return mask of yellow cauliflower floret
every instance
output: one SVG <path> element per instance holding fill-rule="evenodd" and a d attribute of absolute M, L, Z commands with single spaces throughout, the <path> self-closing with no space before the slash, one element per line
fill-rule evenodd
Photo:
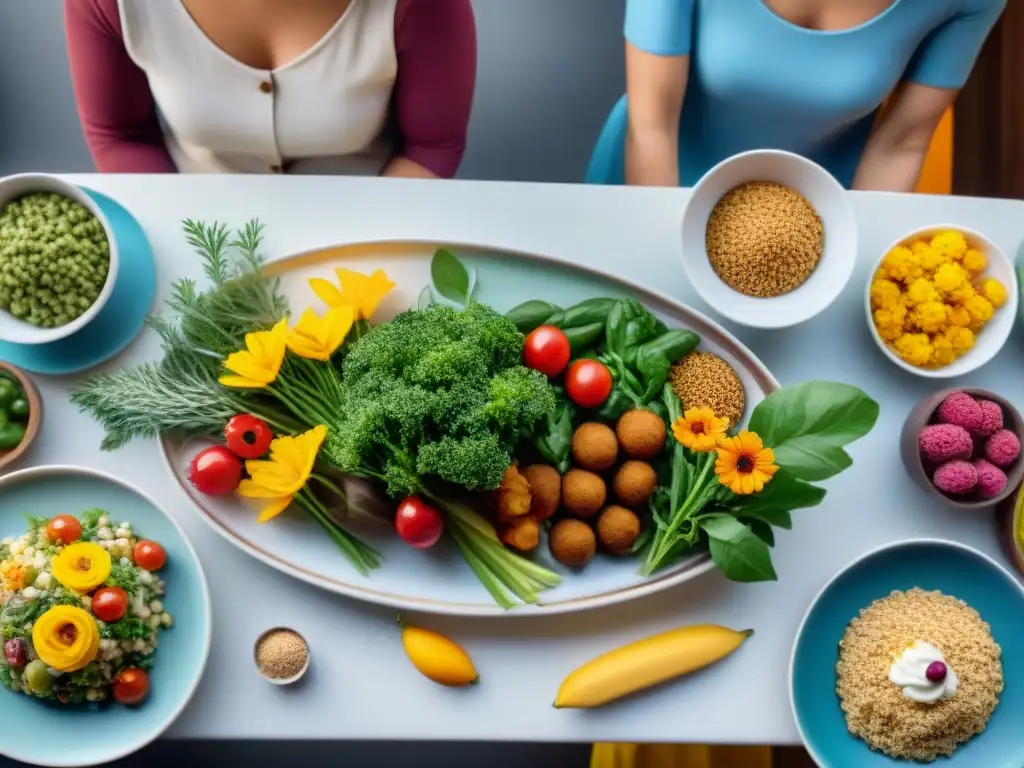
<path fill-rule="evenodd" d="M 997 308 L 1002 306 L 1006 302 L 1008 295 L 1005 286 L 995 278 L 989 278 L 982 281 L 979 287 L 981 295 L 985 297 L 993 306 Z"/>
<path fill-rule="evenodd" d="M 969 312 L 963 306 L 955 305 L 950 307 L 949 315 L 947 319 L 948 325 L 966 328 L 970 327 L 973 322 Z"/>
<path fill-rule="evenodd" d="M 911 314 L 911 323 L 924 333 L 934 333 L 940 330 L 945 326 L 949 312 L 949 307 L 939 301 L 929 301 L 918 305 Z"/>
<path fill-rule="evenodd" d="M 945 254 L 933 248 L 922 241 L 916 241 L 915 246 L 920 245 L 920 248 L 916 247 L 911 249 L 919 256 L 922 269 L 926 276 L 930 276 L 943 265 L 951 262 L 951 258 Z"/>
<path fill-rule="evenodd" d="M 887 279 L 880 277 L 876 277 L 871 286 L 870 295 L 872 307 L 885 309 L 897 306 L 902 305 L 902 297 L 900 287 L 895 283 Z"/>
<path fill-rule="evenodd" d="M 972 320 L 972 328 L 977 331 L 986 324 L 992 317 L 994 313 L 994 308 L 990 301 L 983 296 L 977 295 L 970 298 L 964 305 L 964 307 L 970 315 Z"/>
<path fill-rule="evenodd" d="M 944 263 L 935 271 L 932 282 L 937 290 L 941 293 L 948 294 L 954 291 L 968 281 L 968 275 L 964 268 L 956 263 Z"/>
<path fill-rule="evenodd" d="M 978 274 L 986 269 L 988 265 L 987 257 L 985 253 L 976 249 L 971 249 L 967 251 L 962 260 L 963 267 L 974 274 Z"/>
<path fill-rule="evenodd" d="M 893 341 L 903 334 L 907 313 L 906 307 L 900 304 L 887 309 L 877 309 L 873 314 L 875 325 L 880 336 L 887 341 Z"/>
<path fill-rule="evenodd" d="M 931 364 L 939 367 L 948 365 L 955 361 L 957 357 L 957 353 L 953 348 L 952 343 L 945 336 L 937 335 L 932 338 L 932 351 Z"/>
<path fill-rule="evenodd" d="M 958 288 L 948 293 L 947 300 L 956 304 L 963 305 L 977 294 L 973 285 L 969 283 L 965 283 Z"/>
<path fill-rule="evenodd" d="M 944 338 L 948 340 L 956 352 L 960 355 L 973 348 L 975 341 L 974 333 L 968 328 L 958 327 L 948 327 L 943 334 Z"/>
<path fill-rule="evenodd" d="M 925 334 L 915 334 L 905 333 L 893 342 L 893 348 L 900 357 L 909 364 L 920 367 L 927 366 L 931 360 L 933 349 L 929 336 Z"/>
<path fill-rule="evenodd" d="M 968 244 L 962 233 L 951 230 L 937 233 L 931 240 L 931 247 L 947 256 L 957 260 L 961 259 L 968 250 Z"/>
<path fill-rule="evenodd" d="M 882 267 L 886 276 L 893 280 L 907 283 L 923 275 L 920 256 L 904 246 L 897 246 L 890 251 L 883 260 Z"/>
<path fill-rule="evenodd" d="M 938 301 L 940 297 L 933 283 L 927 279 L 923 278 L 918 278 L 909 285 L 904 296 L 904 303 L 911 306 L 933 301 Z"/>

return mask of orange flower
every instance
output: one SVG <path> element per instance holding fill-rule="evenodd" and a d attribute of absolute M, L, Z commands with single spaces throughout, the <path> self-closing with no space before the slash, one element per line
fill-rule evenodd
<path fill-rule="evenodd" d="M 714 450 L 721 439 L 725 438 L 729 419 L 716 417 L 712 409 L 707 406 L 693 408 L 687 409 L 682 417 L 676 419 L 672 426 L 673 434 L 678 442 L 696 452 L 708 452 Z"/>
<path fill-rule="evenodd" d="M 723 439 L 718 448 L 715 469 L 719 482 L 737 494 L 744 495 L 760 492 L 778 470 L 772 449 L 764 447 L 762 440 L 755 432 L 742 431 L 737 436 Z"/>

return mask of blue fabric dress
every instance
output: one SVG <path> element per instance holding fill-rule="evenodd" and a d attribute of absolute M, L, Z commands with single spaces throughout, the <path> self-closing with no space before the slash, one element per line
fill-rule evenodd
<path fill-rule="evenodd" d="M 689 80 L 682 111 L 679 135 L 680 184 L 691 187 L 710 167 L 738 152 L 760 148 L 784 149 L 809 157 L 831 171 L 844 186 L 850 187 L 880 104 L 902 79 L 934 87 L 956 89 L 964 85 L 982 44 L 1004 8 L 1007 0 L 897 0 L 879 16 L 857 27 L 832 33 L 801 28 L 775 14 L 762 0 L 626 0 L 625 36 L 632 45 L 651 54 L 670 56 L 691 54 Z M 624 96 L 613 110 L 600 137 L 586 176 L 589 183 L 623 184 L 627 107 Z"/>

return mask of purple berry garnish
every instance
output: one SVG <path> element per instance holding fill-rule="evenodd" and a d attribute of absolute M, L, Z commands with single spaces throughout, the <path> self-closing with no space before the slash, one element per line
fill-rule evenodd
<path fill-rule="evenodd" d="M 945 663 L 941 661 L 933 661 L 927 668 L 925 674 L 927 679 L 935 684 L 941 682 L 947 677 L 947 667 Z"/>

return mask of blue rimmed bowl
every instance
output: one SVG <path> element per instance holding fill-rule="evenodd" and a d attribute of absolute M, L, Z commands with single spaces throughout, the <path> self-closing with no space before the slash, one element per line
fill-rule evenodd
<path fill-rule="evenodd" d="M 179 525 L 146 494 L 117 479 L 97 471 L 71 466 L 46 466 L 14 472 L 0 479 L 0 537 L 21 535 L 25 528 L 24 514 L 47 517 L 62 513 L 78 514 L 94 506 L 106 510 L 113 519 L 129 521 L 141 536 L 159 542 L 167 552 L 167 564 L 161 573 L 168 586 L 164 604 L 175 620 L 173 626 L 162 633 L 150 674 L 151 689 L 148 698 L 138 707 L 84 705 L 69 707 L 50 705 L 0 687 L 0 756 L 40 766 L 71 767 L 98 765 L 128 756 L 156 739 L 175 721 L 190 700 L 206 667 L 211 638 L 211 609 L 207 583 L 197 556 Z"/>
<path fill-rule="evenodd" d="M 913 764 L 875 751 L 848 732 L 836 691 L 836 665 L 840 641 L 848 625 L 860 610 L 895 590 L 921 589 L 937 590 L 965 601 L 989 624 L 995 640 L 1001 647 L 1005 688 L 986 730 L 935 764 L 957 768 L 1021 768 L 1024 764 L 1024 742 L 1020 729 L 1024 711 L 1024 588 L 1006 569 L 985 554 L 955 542 L 930 539 L 895 542 L 866 553 L 837 573 L 815 597 L 798 631 L 791 658 L 790 691 L 792 709 L 804 744 L 817 765 L 823 768 L 878 768 Z"/>

